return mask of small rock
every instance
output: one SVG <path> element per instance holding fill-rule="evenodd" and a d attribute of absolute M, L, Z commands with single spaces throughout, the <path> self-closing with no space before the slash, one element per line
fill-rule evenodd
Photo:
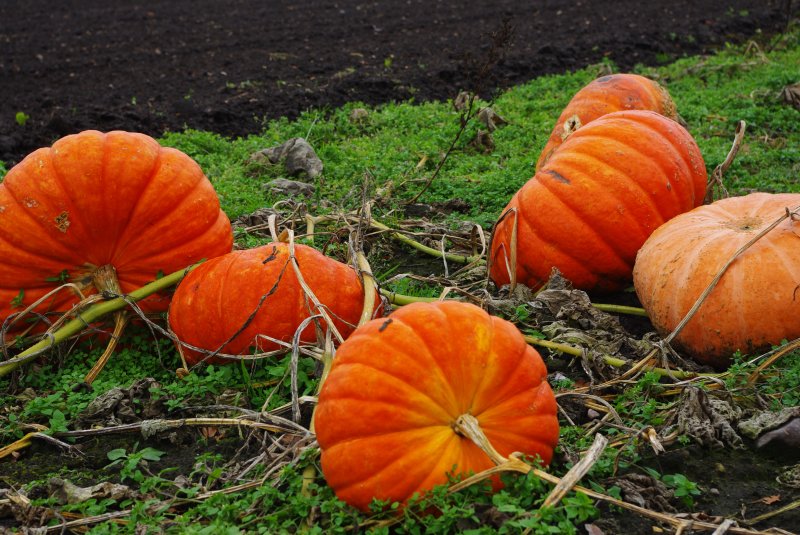
<path fill-rule="evenodd" d="M 280 178 L 273 180 L 264 185 L 264 188 L 270 192 L 277 195 L 290 196 L 302 195 L 307 197 L 313 195 L 316 187 L 312 184 Z"/>
<path fill-rule="evenodd" d="M 233 223 L 237 226 L 251 227 L 268 225 L 269 216 L 276 215 L 279 219 L 282 215 L 274 208 L 262 207 L 249 214 L 245 214 L 236 219 Z"/>
<path fill-rule="evenodd" d="M 293 138 L 280 145 L 259 151 L 253 154 L 250 159 L 252 162 L 261 163 L 267 161 L 272 164 L 276 164 L 283 160 L 287 172 L 292 176 L 296 176 L 304 173 L 311 179 L 317 177 L 323 171 L 323 164 L 309 143 L 304 138 Z"/>
<path fill-rule="evenodd" d="M 366 123 L 369 117 L 369 114 L 367 110 L 363 108 L 355 108 L 350 112 L 349 117 L 350 122 L 356 124 L 361 124 Z"/>
<path fill-rule="evenodd" d="M 793 419 L 777 428 L 767 432 L 760 436 L 756 442 L 756 448 L 761 449 L 767 447 L 774 448 L 786 454 L 794 453 L 793 458 L 800 458 L 800 418 L 793 418 Z"/>
<path fill-rule="evenodd" d="M 501 126 L 508 124 L 508 121 L 498 114 L 490 107 L 486 107 L 479 110 L 477 117 L 479 121 L 485 125 L 489 132 L 492 132 Z"/>

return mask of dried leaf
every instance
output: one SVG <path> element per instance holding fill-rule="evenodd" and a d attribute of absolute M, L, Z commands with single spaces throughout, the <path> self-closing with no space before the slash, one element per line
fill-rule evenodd
<path fill-rule="evenodd" d="M 686 388 L 678 405 L 677 423 L 679 433 L 689 436 L 702 445 L 721 447 L 730 446 L 737 449 L 744 448 L 743 441 L 736 431 L 734 426 L 741 416 L 742 410 L 728 402 L 713 396 L 697 388 Z"/>
<path fill-rule="evenodd" d="M 800 83 L 796 83 L 794 84 L 785 86 L 780 94 L 781 99 L 786 103 L 790 105 L 799 110 L 800 110 Z"/>
<path fill-rule="evenodd" d="M 796 464 L 786 469 L 780 474 L 777 476 L 776 480 L 782 485 L 800 490 L 800 464 Z"/>
<path fill-rule="evenodd" d="M 476 98 L 473 94 L 466 91 L 461 91 L 456 97 L 453 101 L 453 106 L 456 111 L 463 111 L 468 107 L 470 100 Z"/>
<path fill-rule="evenodd" d="M 313 195 L 315 191 L 315 185 L 304 182 L 291 180 L 283 178 L 277 178 L 265 184 L 264 189 L 275 195 L 288 197 L 303 196 L 307 197 Z"/>
<path fill-rule="evenodd" d="M 487 154 L 492 152 L 495 147 L 494 141 L 492 135 L 488 132 L 483 131 L 481 128 L 477 130 L 476 137 L 468 144 L 477 150 Z"/>
<path fill-rule="evenodd" d="M 663 482 L 645 474 L 630 473 L 619 477 L 611 478 L 605 481 L 607 486 L 617 485 L 622 490 L 622 496 L 625 501 L 656 511 L 674 513 L 678 511 L 669 503 L 674 497 L 674 491 L 666 486 Z"/>
<path fill-rule="evenodd" d="M 498 114 L 490 107 L 485 107 L 478 112 L 477 117 L 480 122 L 485 125 L 489 132 L 493 132 L 499 127 L 508 124 L 508 121 Z"/>
<path fill-rule="evenodd" d="M 587 524 L 584 526 L 588 535 L 605 535 L 603 531 L 600 528 L 593 524 Z"/>
<path fill-rule="evenodd" d="M 163 417 L 167 413 L 166 400 L 174 396 L 162 396 L 154 399 L 151 394 L 151 390 L 161 387 L 154 378 L 145 378 L 134 382 L 128 389 L 116 388 L 112 389 L 94 399 L 77 417 L 75 423 L 76 427 L 90 427 L 94 425 L 111 426 L 142 421 L 148 419 Z"/>
<path fill-rule="evenodd" d="M 139 494 L 125 485 L 115 484 L 108 482 L 101 483 L 90 487 L 80 487 L 75 485 L 69 481 L 54 477 L 49 480 L 49 486 L 50 496 L 55 498 L 61 505 L 81 503 L 90 499 L 95 499 L 99 500 L 108 498 L 116 500 L 120 500 L 130 498 L 136 498 Z"/>

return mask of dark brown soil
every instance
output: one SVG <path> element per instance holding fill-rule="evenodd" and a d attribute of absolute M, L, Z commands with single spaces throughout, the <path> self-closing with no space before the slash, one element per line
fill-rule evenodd
<path fill-rule="evenodd" d="M 236 137 L 260 131 L 264 119 L 296 115 L 312 107 L 335 106 L 353 100 L 372 104 L 412 98 L 419 100 L 451 98 L 460 90 L 483 85 L 482 94 L 541 75 L 579 68 L 608 57 L 624 70 L 638 63 L 655 63 L 686 54 L 702 53 L 726 43 L 779 32 L 797 8 L 797 0 L 689 0 L 642 2 L 638 0 L 500 0 L 476 2 L 449 0 L 340 0 L 332 3 L 315 0 L 151 0 L 32 0 L 0 3 L 0 157 L 9 166 L 33 149 L 50 144 L 59 136 L 89 128 L 137 130 L 154 135 L 188 126 Z M 505 19 L 514 27 L 513 40 L 494 51 L 503 54 L 492 75 L 475 82 L 472 67 L 491 52 L 490 33 L 499 31 Z"/>

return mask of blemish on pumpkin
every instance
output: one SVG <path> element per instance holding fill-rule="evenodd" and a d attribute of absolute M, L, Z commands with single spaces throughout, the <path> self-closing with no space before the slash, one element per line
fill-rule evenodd
<path fill-rule="evenodd" d="M 5 205 L 0 205 L 0 214 L 4 212 L 6 209 Z"/>
<path fill-rule="evenodd" d="M 24 201 L 25 206 L 29 208 L 33 208 L 38 207 L 39 203 L 35 199 L 29 198 L 25 198 Z"/>
<path fill-rule="evenodd" d="M 724 223 L 723 226 L 735 231 L 749 233 L 762 227 L 763 223 L 762 219 L 755 217 L 745 217 Z"/>
<path fill-rule="evenodd" d="M 66 233 L 70 225 L 69 216 L 68 212 L 65 211 L 60 214 L 54 218 L 56 227 L 61 233 Z"/>
<path fill-rule="evenodd" d="M 556 171 L 551 169 L 546 169 L 545 173 L 549 174 L 558 181 L 569 185 L 571 182 L 565 177 Z"/>
<path fill-rule="evenodd" d="M 262 261 L 262 265 L 264 265 L 272 261 L 277 258 L 277 247 L 273 246 L 272 250 L 269 256 Z"/>
<path fill-rule="evenodd" d="M 563 124 L 563 130 L 561 136 L 562 141 L 565 141 L 569 137 L 582 126 L 582 122 L 577 114 L 575 114 L 568 118 Z"/>
<path fill-rule="evenodd" d="M 390 318 L 389 317 L 379 328 L 379 332 L 383 332 L 392 322 L 393 320 Z"/>

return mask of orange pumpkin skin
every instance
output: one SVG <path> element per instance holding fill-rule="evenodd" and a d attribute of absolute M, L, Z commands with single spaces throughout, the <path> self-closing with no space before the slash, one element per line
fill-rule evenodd
<path fill-rule="evenodd" d="M 321 392 L 314 418 L 323 474 L 340 499 L 366 512 L 373 498 L 401 502 L 448 481 L 447 472 L 466 474 L 490 468 L 494 463 L 469 439 L 456 434 L 451 426 L 463 413 L 473 415 L 494 447 L 505 457 L 516 451 L 538 456 L 548 464 L 559 434 L 556 400 L 546 380 L 546 368 L 541 358 L 510 322 L 491 316 L 474 305 L 457 302 L 413 303 L 394 312 L 388 319 L 376 319 L 358 328 L 336 352 L 334 363 Z"/>
<path fill-rule="evenodd" d="M 751 354 L 787 339 L 800 338 L 800 221 L 787 219 L 760 239 L 734 261 L 693 317 L 672 344 L 701 362 L 719 368 L 725 368 L 736 350 Z M 789 209 L 800 207 L 800 194 L 754 193 L 746 196 L 723 199 L 679 216 L 659 228 L 647 241 L 638 254 L 634 271 L 634 282 L 637 293 L 653 324 L 662 335 L 672 332 L 727 261 L 745 244 Z"/>
<path fill-rule="evenodd" d="M 285 243 L 271 243 L 254 249 L 235 251 L 204 263 L 188 274 L 176 289 L 169 312 L 169 326 L 181 341 L 206 350 L 235 355 L 249 354 L 251 346 L 263 351 L 277 350 L 282 346 L 257 336 L 262 334 L 284 342 L 291 342 L 297 329 L 305 319 L 312 315 L 313 304 L 308 303 L 289 259 L 289 246 Z M 344 338 L 352 332 L 360 317 L 364 302 L 364 292 L 360 278 L 352 267 L 329 258 L 311 247 L 295 244 L 295 255 L 304 280 L 334 321 L 336 327 Z M 188 364 L 196 364 L 206 356 L 199 351 L 183 350 Z M 317 339 L 313 322 L 302 332 L 301 341 L 311 342 Z M 210 363 L 229 363 L 233 360 L 212 357 L 204 361 Z M 257 312 L 245 329 L 237 334 L 253 312 Z M 261 297 L 269 294 L 260 305 Z"/>
<path fill-rule="evenodd" d="M 666 221 L 699 205 L 703 200 L 707 177 L 702 155 L 690 134 L 676 122 L 650 111 L 625 111 L 606 115 L 581 128 L 567 140 L 542 169 L 515 194 L 504 212 L 517 209 L 517 281 L 534 289 L 541 288 L 555 266 L 579 289 L 614 292 L 628 285 L 637 251 L 653 231 Z M 492 241 L 490 277 L 500 287 L 510 282 L 511 239 L 515 215 L 510 212 L 495 225 Z"/>
<path fill-rule="evenodd" d="M 91 277 L 98 267 L 110 265 L 115 268 L 122 292 L 127 293 L 156 279 L 160 273 L 170 273 L 203 259 L 231 251 L 233 239 L 230 223 L 211 184 L 195 161 L 178 150 L 162 147 L 152 138 L 139 133 L 86 131 L 57 140 L 52 147 L 36 150 L 9 171 L 0 186 L 0 322 L 63 283 L 57 278 L 64 272 L 87 293 L 95 293 Z M 77 300 L 70 291 L 63 291 L 41 307 L 42 311 L 67 311 Z M 155 294 L 139 303 L 146 312 L 167 310 L 169 298 Z M 11 304 L 23 292 L 22 307 Z"/>
<path fill-rule="evenodd" d="M 650 110 L 674 120 L 678 118 L 675 104 L 666 89 L 656 82 L 640 75 L 630 74 L 614 74 L 595 79 L 576 93 L 561 114 L 541 154 L 536 166 L 537 170 L 541 168 L 557 148 L 577 129 L 600 117 L 613 112 L 629 110 Z"/>

